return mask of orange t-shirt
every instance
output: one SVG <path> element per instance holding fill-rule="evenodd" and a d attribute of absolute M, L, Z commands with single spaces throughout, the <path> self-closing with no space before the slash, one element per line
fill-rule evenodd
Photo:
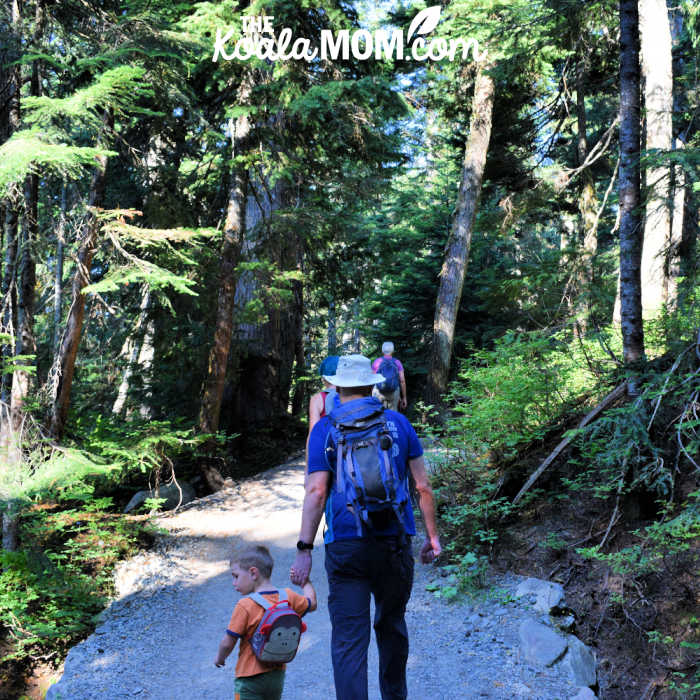
<path fill-rule="evenodd" d="M 263 664 L 255 656 L 249 641 L 254 634 L 264 614 L 264 610 L 258 603 L 247 597 L 243 597 L 235 606 L 228 628 L 228 633 L 240 640 L 239 655 L 235 671 L 236 677 L 245 677 L 255 675 L 275 669 L 285 668 L 285 664 Z M 303 616 L 308 610 L 310 606 L 309 599 L 288 589 L 284 589 L 290 606 L 299 614 Z M 273 591 L 260 591 L 259 593 L 272 603 L 279 602 L 279 596 L 277 590 Z"/>

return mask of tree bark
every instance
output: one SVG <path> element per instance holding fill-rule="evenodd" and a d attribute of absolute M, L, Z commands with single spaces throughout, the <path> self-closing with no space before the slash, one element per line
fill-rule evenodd
<path fill-rule="evenodd" d="M 233 401 L 228 412 L 227 430 L 237 430 L 268 425 L 287 413 L 295 360 L 295 346 L 298 341 L 302 317 L 301 294 L 296 291 L 298 283 L 292 282 L 292 297 L 288 302 L 269 295 L 258 277 L 254 273 L 248 272 L 239 280 L 236 296 L 236 306 L 241 309 L 248 301 L 258 298 L 263 300 L 267 321 L 256 324 L 240 324 L 237 330 L 240 357 L 237 383 L 232 392 Z M 248 199 L 247 229 L 251 234 L 255 230 L 259 232 L 254 252 L 252 239 L 246 242 L 251 244 L 248 254 L 256 258 L 268 260 L 280 271 L 294 270 L 298 268 L 302 247 L 299 232 L 292 226 L 274 219 L 274 212 L 292 207 L 291 189 L 282 179 L 273 188 L 261 187 L 262 182 L 256 179 L 250 185 L 261 191 Z M 272 223 L 264 224 L 272 217 Z"/>
<path fill-rule="evenodd" d="M 489 71 L 492 65 L 482 65 L 477 68 L 469 136 L 466 146 L 461 180 L 455 217 L 441 272 L 434 320 L 431 364 L 426 391 L 427 400 L 431 403 L 438 403 L 446 390 L 452 352 L 456 321 L 467 267 L 471 238 L 478 205 L 491 131 L 494 96 L 494 83 Z"/>
<path fill-rule="evenodd" d="M 2 327 L 0 331 L 9 334 L 13 339 L 17 328 L 17 293 L 16 278 L 19 221 L 18 204 L 21 194 L 16 188 L 11 194 L 6 206 L 5 223 L 5 236 L 6 240 L 4 273 L 2 287 Z M 7 139 L 20 128 L 20 95 L 22 80 L 20 63 L 16 63 L 8 70 L 8 114 L 6 132 Z M 12 49 L 9 53 L 13 61 L 18 61 L 21 56 L 21 8 L 18 0 L 10 0 L 10 18 L 12 30 Z M 0 389 L 0 401 L 9 405 L 12 379 L 12 374 L 3 374 Z M 12 341 L 2 347 L 0 362 L 9 363 L 15 349 Z M 0 433 L 5 434 L 11 430 L 10 426 L 2 424 L 0 428 Z"/>
<path fill-rule="evenodd" d="M 99 156 L 97 166 L 93 174 L 89 197 L 89 205 L 91 209 L 88 215 L 83 236 L 78 250 L 76 270 L 73 276 L 71 305 L 54 365 L 57 369 L 57 374 L 52 412 L 50 420 L 50 431 L 57 440 L 63 435 L 70 405 L 70 396 L 77 354 L 81 338 L 85 306 L 85 296 L 81 290 L 90 283 L 90 268 L 96 245 L 100 224 L 94 209 L 103 205 L 106 179 L 107 156 Z M 107 109 L 103 118 L 103 140 L 112 132 L 114 121 L 112 111 Z"/>
<path fill-rule="evenodd" d="M 686 292 L 692 289 L 694 278 L 698 271 L 697 248 L 697 243 L 700 226 L 700 204 L 698 195 L 689 188 L 684 199 L 684 213 L 679 252 L 680 266 L 680 271 L 686 280 L 684 287 Z"/>
<path fill-rule="evenodd" d="M 18 309 L 18 324 L 15 348 L 15 355 L 32 356 L 34 364 L 37 350 L 34 327 L 36 273 L 35 248 L 39 230 L 38 219 L 39 175 L 33 174 L 27 177 L 25 184 L 25 210 L 23 220 L 23 234 L 19 280 Z M 22 421 L 25 409 L 25 405 L 32 383 L 36 383 L 36 378 L 25 368 L 29 361 L 28 357 L 20 362 L 20 367 L 14 371 L 11 396 L 11 416 L 14 430 L 18 429 Z M 34 50 L 39 50 L 44 28 L 44 14 L 41 0 L 37 0 L 35 8 L 35 24 L 33 40 Z M 42 75 L 40 59 L 34 59 L 32 66 L 30 92 L 31 96 L 40 96 L 42 92 L 41 81 Z"/>
<path fill-rule="evenodd" d="M 140 311 L 136 326 L 126 338 L 119 357 L 128 357 L 127 362 L 118 391 L 118 395 L 113 404 L 112 413 L 119 416 L 124 412 L 133 374 L 136 368 L 140 366 L 140 358 L 145 351 L 145 359 L 152 351 L 153 324 L 148 319 L 151 296 L 150 290 L 146 285 L 143 290 L 142 299 L 140 306 Z"/>
<path fill-rule="evenodd" d="M 35 292 L 36 280 L 36 266 L 33 249 L 38 235 L 38 175 L 28 176 L 25 186 L 25 207 L 20 254 L 18 308 L 17 318 L 18 324 L 15 345 L 15 356 L 36 356 L 36 341 L 34 333 Z M 19 367 L 14 370 L 12 382 L 11 399 L 11 417 L 13 429 L 17 430 L 22 421 L 25 403 L 30 391 L 30 386 L 35 380 L 25 367 L 30 361 L 28 357 L 19 361 Z"/>
<path fill-rule="evenodd" d="M 618 186 L 620 213 L 620 305 L 624 360 L 628 365 L 637 362 L 644 357 L 644 337 L 642 321 L 641 268 L 642 246 L 642 224 L 640 214 L 640 88 L 638 14 L 637 0 L 620 0 L 619 6 L 620 18 L 620 164 Z"/>
<path fill-rule="evenodd" d="M 246 210 L 248 187 L 248 173 L 247 164 L 233 161 L 227 210 L 224 228 L 221 256 L 220 279 L 216 321 L 213 341 L 209 356 L 207 376 L 204 383 L 199 420 L 200 431 L 204 433 L 215 433 L 219 428 L 220 415 L 233 329 L 233 317 L 237 277 L 236 268 L 239 262 L 246 229 Z M 251 139 L 251 123 L 248 115 L 241 115 L 236 119 L 232 134 L 233 158 L 246 155 L 250 149 Z M 220 488 L 223 482 L 218 470 L 205 470 L 204 476 L 212 490 Z M 250 93 L 250 87 L 244 84 L 241 90 L 240 104 L 246 104 Z"/>
<path fill-rule="evenodd" d="M 337 334 L 337 320 L 335 299 L 330 299 L 328 306 L 328 317 L 327 340 L 328 355 L 333 357 L 337 352 L 338 341 Z"/>
<path fill-rule="evenodd" d="M 581 173 L 581 186 L 579 197 L 581 256 L 579 261 L 578 290 L 579 299 L 576 325 L 579 333 L 585 335 L 591 307 L 591 293 L 594 283 L 594 259 L 597 249 L 597 206 L 593 176 L 589 168 L 585 168 Z M 577 67 L 577 101 L 578 153 L 579 166 L 584 163 L 589 151 L 587 137 L 587 120 L 585 104 L 585 61 L 581 60 Z"/>
<path fill-rule="evenodd" d="M 63 269 L 66 228 L 67 194 L 67 186 L 65 180 L 62 184 L 60 206 L 59 218 L 57 230 L 56 259 L 54 274 L 54 323 L 53 342 L 52 346 L 54 353 L 59 347 L 62 311 Z"/>
<path fill-rule="evenodd" d="M 666 0 L 639 0 L 639 24 L 641 43 L 642 68 L 645 88 L 646 151 L 658 157 L 672 149 L 672 120 L 673 98 L 671 34 Z M 644 318 L 652 318 L 658 314 L 663 304 L 668 302 L 667 272 L 668 266 L 666 259 L 671 241 L 671 221 L 670 198 L 671 169 L 669 164 L 658 164 L 646 168 L 647 191 L 641 271 L 642 281 L 642 310 Z"/>

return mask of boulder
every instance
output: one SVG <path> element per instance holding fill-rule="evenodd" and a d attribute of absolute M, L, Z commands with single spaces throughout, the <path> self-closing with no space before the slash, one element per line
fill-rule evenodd
<path fill-rule="evenodd" d="M 551 666 L 563 656 L 567 649 L 567 640 L 548 626 L 534 620 L 526 620 L 520 624 L 519 635 L 522 653 L 524 658 L 528 663 L 540 667 Z"/>
<path fill-rule="evenodd" d="M 567 640 L 568 642 L 568 649 L 566 654 L 562 660 L 561 665 L 568 673 L 572 681 L 579 686 L 594 686 L 597 682 L 596 662 L 595 653 L 575 636 L 569 635 Z"/>
<path fill-rule="evenodd" d="M 125 508 L 123 513 L 128 513 L 137 508 L 150 498 L 161 498 L 166 499 L 161 508 L 164 510 L 171 510 L 194 500 L 196 497 L 194 490 L 187 482 L 179 481 L 178 484 L 180 488 L 174 483 L 165 484 L 159 485 L 156 489 L 144 490 L 138 491 L 131 499 Z"/>
<path fill-rule="evenodd" d="M 534 578 L 528 578 L 521 582 L 516 589 L 516 597 L 522 597 L 529 596 L 534 602 L 534 609 L 538 612 L 548 613 L 554 608 L 559 608 L 564 598 L 564 590 L 561 584 Z"/>

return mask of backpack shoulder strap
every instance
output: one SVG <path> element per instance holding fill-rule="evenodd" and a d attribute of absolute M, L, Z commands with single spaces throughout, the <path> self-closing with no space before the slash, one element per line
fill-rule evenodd
<path fill-rule="evenodd" d="M 278 602 L 282 602 L 284 601 L 288 603 L 289 603 L 289 597 L 287 593 L 286 589 L 278 589 L 277 594 L 278 592 Z"/>
<path fill-rule="evenodd" d="M 260 593 L 254 592 L 246 596 L 262 607 L 265 610 L 267 610 L 274 605 L 266 599 Z"/>
<path fill-rule="evenodd" d="M 330 414 L 332 410 L 336 407 L 336 398 L 339 396 L 335 390 L 324 391 L 325 395 L 324 400 L 324 406 L 323 410 L 322 417 Z"/>

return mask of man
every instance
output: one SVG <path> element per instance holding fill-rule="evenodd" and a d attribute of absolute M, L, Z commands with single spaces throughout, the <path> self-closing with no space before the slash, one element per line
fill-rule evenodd
<path fill-rule="evenodd" d="M 351 412 L 361 417 L 381 415 L 381 404 L 371 396 L 372 387 L 385 379 L 372 371 L 370 360 L 359 354 L 339 358 L 336 375 L 328 378 L 338 389 L 341 405 L 314 426 L 309 442 L 308 472 L 297 556 L 291 570 L 291 581 L 302 586 L 308 578 L 312 563 L 311 551 L 324 508 L 326 517 L 325 548 L 325 564 L 329 585 L 329 610 L 332 626 L 331 649 L 337 700 L 368 700 L 367 669 L 367 652 L 370 639 L 370 597 L 374 595 L 376 612 L 374 626 L 379 653 L 379 680 L 382 700 L 403 700 L 407 697 L 406 676 L 408 641 L 405 612 L 413 581 L 413 559 L 410 538 L 416 532 L 410 501 L 406 502 L 401 513 L 403 527 L 394 517 L 379 530 L 362 523 L 347 507 L 346 494 L 336 488 L 336 446 L 331 421 Z M 423 460 L 421 446 L 414 429 L 402 414 L 387 409 L 383 414 L 392 440 L 391 447 L 398 481 L 406 485 L 409 470 L 414 478 L 427 535 L 419 555 L 424 563 L 432 562 L 441 552 L 436 522 L 434 498 Z"/>
<path fill-rule="evenodd" d="M 399 386 L 390 391 L 374 387 L 372 395 L 380 401 L 387 408 L 396 411 L 398 406 L 405 411 L 407 404 L 407 393 L 405 375 L 403 366 L 399 359 L 393 357 L 394 345 L 391 341 L 383 342 L 382 349 L 382 357 L 377 358 L 372 364 L 373 371 L 380 373 L 382 365 L 386 366 L 386 362 L 393 364 L 397 373 L 398 373 Z"/>

